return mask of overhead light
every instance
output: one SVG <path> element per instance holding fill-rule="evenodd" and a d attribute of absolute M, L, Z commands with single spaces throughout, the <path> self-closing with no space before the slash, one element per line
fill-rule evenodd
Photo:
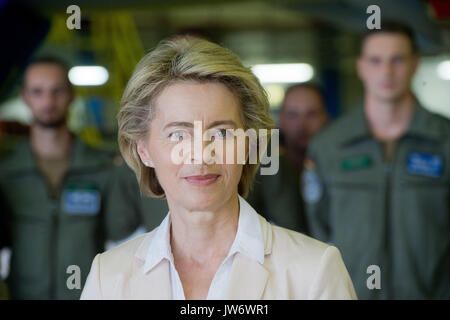
<path fill-rule="evenodd" d="M 99 66 L 76 66 L 71 68 L 68 75 L 70 81 L 73 85 L 80 86 L 97 86 L 102 85 L 107 82 L 109 76 L 108 72 L 105 67 Z"/>
<path fill-rule="evenodd" d="M 444 80 L 450 80 L 450 60 L 446 60 L 438 64 L 437 69 L 437 73 L 440 78 Z"/>
<path fill-rule="evenodd" d="M 308 81 L 312 78 L 314 73 L 313 68 L 310 64 L 304 63 L 292 63 L 288 64 L 261 64 L 253 66 L 252 69 L 253 72 L 258 78 L 262 83 L 299 83 Z"/>

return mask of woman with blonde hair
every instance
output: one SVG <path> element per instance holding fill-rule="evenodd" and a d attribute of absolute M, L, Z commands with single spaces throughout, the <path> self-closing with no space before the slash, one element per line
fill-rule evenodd
<path fill-rule="evenodd" d="M 82 294 L 83 299 L 356 299 L 353 286 L 338 249 L 298 233 L 272 225 L 254 211 L 245 200 L 260 159 L 261 152 L 255 161 L 249 161 L 253 152 L 262 150 L 261 140 L 245 136 L 244 162 L 236 160 L 240 150 L 236 143 L 238 130 L 254 130 L 258 135 L 266 129 L 274 129 L 268 110 L 269 106 L 266 93 L 257 79 L 231 51 L 211 42 L 193 37 L 179 37 L 163 41 L 139 62 L 124 92 L 118 117 L 120 150 L 127 163 L 135 172 L 143 194 L 166 198 L 170 211 L 159 227 L 152 231 L 96 256 Z M 232 161 L 225 161 L 230 151 Z"/>

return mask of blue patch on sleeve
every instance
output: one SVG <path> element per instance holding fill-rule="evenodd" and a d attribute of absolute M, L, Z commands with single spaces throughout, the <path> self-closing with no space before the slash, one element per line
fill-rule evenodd
<path fill-rule="evenodd" d="M 323 188 L 319 179 L 315 171 L 313 170 L 305 169 L 302 176 L 302 180 L 303 188 L 302 187 L 303 200 L 307 203 L 316 203 L 322 198 Z"/>
<path fill-rule="evenodd" d="M 67 213 L 71 214 L 92 215 L 96 215 L 100 210 L 100 204 L 101 202 L 99 190 L 79 189 L 73 190 L 64 190 L 62 197 L 63 210 Z"/>
<path fill-rule="evenodd" d="M 438 177 L 442 176 L 444 167 L 444 160 L 442 155 L 429 154 L 425 153 L 415 152 L 408 153 L 406 166 L 409 173 L 419 175 L 431 177 Z"/>

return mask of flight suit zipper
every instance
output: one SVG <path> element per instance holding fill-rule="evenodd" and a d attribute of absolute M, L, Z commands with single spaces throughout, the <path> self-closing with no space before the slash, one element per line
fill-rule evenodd
<path fill-rule="evenodd" d="M 395 160 L 395 149 L 389 162 L 383 147 L 383 142 L 377 140 L 377 145 L 381 163 L 382 163 L 382 174 L 383 181 L 382 183 L 384 195 L 384 202 L 382 208 L 384 216 L 384 223 L 383 252 L 381 256 L 382 260 L 381 275 L 381 289 L 386 294 L 382 294 L 382 296 L 387 299 L 392 299 L 392 291 L 391 287 L 392 283 L 392 239 L 391 235 L 392 229 L 391 217 L 392 213 L 391 206 L 392 198 L 391 194 L 392 190 L 392 186 L 393 164 Z"/>
<path fill-rule="evenodd" d="M 51 255 L 50 268 L 51 272 L 50 279 L 51 287 L 50 296 L 53 301 L 56 296 L 56 282 L 55 277 L 57 270 L 57 237 L 59 224 L 58 211 L 58 199 L 51 198 L 52 206 L 52 223 L 50 243 L 51 249 Z"/>
<path fill-rule="evenodd" d="M 63 175 L 57 195 L 54 199 L 50 194 L 50 187 L 47 181 L 41 172 L 38 173 L 44 181 L 47 187 L 47 194 L 51 204 L 52 216 L 52 225 L 50 235 L 50 257 L 51 261 L 49 262 L 50 268 L 50 299 L 53 300 L 57 299 L 58 274 L 59 248 L 59 229 L 61 209 L 61 198 L 62 192 L 64 188 L 66 178 L 68 174 L 68 169 L 67 172 Z"/>
<path fill-rule="evenodd" d="M 384 241 L 385 259 L 385 267 L 384 276 L 382 282 L 384 282 L 383 286 L 387 293 L 387 298 L 392 300 L 391 293 L 391 289 L 392 281 L 391 277 L 392 271 L 392 252 L 391 235 L 392 229 L 391 218 L 391 203 L 392 195 L 391 197 L 392 187 L 392 176 L 393 168 L 391 163 L 386 162 L 384 163 L 385 185 L 385 237 Z"/>
<path fill-rule="evenodd" d="M 51 211 L 50 242 L 48 247 L 50 259 L 49 264 L 49 290 L 48 295 L 49 293 L 49 299 L 54 299 L 55 294 L 55 286 L 53 276 L 54 278 L 56 268 L 55 267 L 55 262 L 54 264 L 56 251 L 55 246 L 55 229 L 57 226 L 57 222 L 56 220 L 58 204 L 56 199 L 51 198 L 50 186 L 46 178 L 42 172 L 36 166 L 36 173 L 46 187 L 47 201 L 50 202 Z"/>
<path fill-rule="evenodd" d="M 385 235 L 386 265 L 385 280 L 385 284 L 388 283 L 387 289 L 387 299 L 394 299 L 394 283 L 395 279 L 394 272 L 394 262 L 393 235 L 393 218 L 394 211 L 392 210 L 393 202 L 393 198 L 392 193 L 395 192 L 395 186 L 393 181 L 395 173 L 398 151 L 401 139 L 399 137 L 395 144 L 391 159 L 384 162 L 386 185 L 385 205 L 386 217 L 385 225 L 386 229 Z"/>
<path fill-rule="evenodd" d="M 55 237 L 54 242 L 54 271 L 55 281 L 53 281 L 53 292 L 52 290 L 53 299 L 57 299 L 58 295 L 58 288 L 59 280 L 58 282 L 59 275 L 58 268 L 60 243 L 59 238 L 59 230 L 61 219 L 60 215 L 62 214 L 61 199 L 64 188 L 67 178 L 69 174 L 69 167 L 64 174 L 61 180 L 56 201 L 58 210 L 55 211 L 55 224 L 54 233 Z"/>

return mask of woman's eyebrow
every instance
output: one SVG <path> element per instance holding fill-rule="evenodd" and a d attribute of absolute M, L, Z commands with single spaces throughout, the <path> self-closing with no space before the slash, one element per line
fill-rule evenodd
<path fill-rule="evenodd" d="M 194 126 L 193 124 L 189 122 L 177 121 L 175 122 L 171 122 L 164 126 L 163 129 L 164 130 L 169 127 L 184 127 L 193 128 Z"/>
<path fill-rule="evenodd" d="M 194 127 L 193 123 L 189 122 L 177 121 L 175 122 L 171 122 L 164 126 L 163 129 L 164 130 L 170 127 L 183 127 L 192 128 Z M 218 120 L 220 121 L 215 121 L 210 124 L 209 123 L 208 129 L 221 125 L 230 125 L 234 127 L 235 128 L 237 128 L 237 124 L 232 120 Z"/>
<path fill-rule="evenodd" d="M 222 120 L 218 121 L 215 121 L 211 123 L 208 127 L 208 129 L 209 129 L 216 126 L 223 125 L 230 125 L 234 127 L 235 128 L 237 128 L 237 124 L 232 120 Z"/>

